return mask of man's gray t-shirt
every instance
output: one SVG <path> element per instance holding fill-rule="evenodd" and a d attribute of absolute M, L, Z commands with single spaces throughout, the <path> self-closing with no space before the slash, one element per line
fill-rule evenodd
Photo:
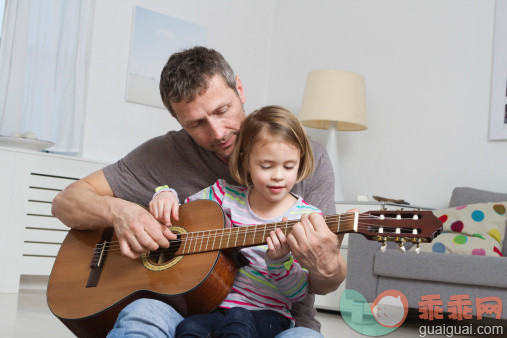
<path fill-rule="evenodd" d="M 183 129 L 179 131 L 171 131 L 164 135 L 152 139 L 139 146 L 119 161 L 104 168 L 103 172 L 116 197 L 147 206 L 151 200 L 157 186 L 167 185 L 176 190 L 181 203 L 189 196 L 211 185 L 219 179 L 223 179 L 228 183 L 237 185 L 229 173 L 228 166 L 213 153 L 199 146 Z M 314 172 L 304 180 L 293 187 L 292 192 L 303 197 L 308 203 L 317 207 L 326 215 L 335 214 L 334 193 L 334 178 L 331 163 L 324 147 L 313 141 L 311 143 L 314 156 Z M 296 320 L 296 325 L 308 327 L 320 331 L 320 323 L 315 319 L 316 311 L 314 307 L 314 294 L 309 294 L 304 300 L 293 304 L 291 312 Z"/>

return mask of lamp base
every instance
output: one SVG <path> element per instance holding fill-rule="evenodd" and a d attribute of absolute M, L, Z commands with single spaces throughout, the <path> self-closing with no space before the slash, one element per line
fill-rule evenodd
<path fill-rule="evenodd" d="M 329 127 L 327 143 L 326 149 L 327 149 L 333 168 L 333 170 L 335 181 L 335 201 L 343 201 L 344 197 L 342 188 L 340 172 L 339 167 L 339 162 L 337 142 L 337 136 L 336 138 L 337 131 L 337 127 L 336 122 L 330 122 Z"/>

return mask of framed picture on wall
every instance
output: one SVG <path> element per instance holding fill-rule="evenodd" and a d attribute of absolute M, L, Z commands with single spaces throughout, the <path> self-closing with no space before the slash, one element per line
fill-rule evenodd
<path fill-rule="evenodd" d="M 128 69 L 126 92 L 126 101 L 133 102 L 165 109 L 161 99 L 159 90 L 160 74 L 170 55 L 181 50 L 198 45 L 206 46 L 206 27 L 140 7 L 135 7 L 134 11 Z"/>
<path fill-rule="evenodd" d="M 494 141 L 499 140 L 507 140 L 507 1 L 497 0 L 495 10 L 495 20 L 493 58 L 490 113 L 489 139 Z"/>

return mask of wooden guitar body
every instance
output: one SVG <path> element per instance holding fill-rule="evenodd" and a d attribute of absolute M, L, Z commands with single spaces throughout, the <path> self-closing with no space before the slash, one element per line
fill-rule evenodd
<path fill-rule="evenodd" d="M 152 261 L 145 259 L 132 260 L 121 255 L 118 245 L 110 247 L 101 269 L 97 285 L 92 287 L 86 287 L 91 271 L 90 265 L 97 243 L 101 242 L 102 230 L 71 230 L 62 244 L 51 274 L 47 291 L 48 304 L 52 312 L 75 334 L 80 337 L 96 337 L 105 336 L 112 328 L 120 311 L 127 305 L 136 299 L 145 298 L 157 299 L 169 304 L 184 316 L 211 311 L 218 306 L 227 295 L 234 281 L 237 269 L 228 257 L 219 251 L 214 251 L 174 257 L 168 261 Z M 223 212 L 219 206 L 208 201 L 195 201 L 207 203 L 195 203 L 181 206 L 179 214 L 181 220 L 174 225 L 184 224 L 184 230 L 191 232 L 214 229 L 223 229 L 225 222 Z M 111 242 L 118 243 L 114 234 Z"/>
<path fill-rule="evenodd" d="M 229 293 L 237 273 L 237 266 L 224 252 L 244 247 L 266 244 L 266 235 L 274 229 L 280 229 L 286 236 L 298 220 L 230 228 L 225 228 L 226 219 L 220 205 L 208 200 L 199 200 L 182 205 L 179 210 L 179 222 L 174 222 L 170 230 L 178 235 L 178 239 L 171 242 L 169 249 L 161 249 L 143 255 L 140 259 L 132 260 L 121 255 L 119 245 L 112 228 L 86 231 L 71 230 L 62 244 L 51 273 L 47 293 L 48 304 L 52 312 L 78 337 L 103 337 L 111 330 L 121 310 L 132 301 L 142 298 L 158 299 L 170 305 L 183 316 L 208 312 L 219 306 Z M 360 233 L 368 239 L 381 242 L 384 250 L 388 241 L 395 241 L 402 249 L 404 241 L 416 244 L 416 252 L 422 242 L 429 242 L 442 231 L 442 223 L 429 211 L 402 211 L 379 211 L 325 216 L 325 220 L 331 232 L 338 234 L 345 233 Z"/>

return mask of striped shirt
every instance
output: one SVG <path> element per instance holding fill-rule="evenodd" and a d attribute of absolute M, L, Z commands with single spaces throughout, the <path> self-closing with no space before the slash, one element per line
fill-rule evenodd
<path fill-rule="evenodd" d="M 273 310 L 290 319 L 293 327 L 295 322 L 290 313 L 291 303 L 303 300 L 308 291 L 308 272 L 295 261 L 290 252 L 286 257 L 276 260 L 271 260 L 266 256 L 267 244 L 241 249 L 242 253 L 251 263 L 239 269 L 236 279 L 229 294 L 220 306 L 224 308 L 241 307 L 251 310 Z M 233 226 L 240 227 L 251 225 L 279 222 L 285 217 L 291 220 L 299 220 L 303 214 L 320 212 L 318 209 L 306 203 L 302 198 L 297 196 L 297 202 L 285 213 L 275 218 L 265 219 L 256 215 L 249 206 L 248 199 L 250 188 L 231 185 L 222 180 L 218 180 L 211 186 L 187 198 L 186 202 L 202 199 L 212 200 L 220 204 L 225 214 L 231 221 Z"/>

